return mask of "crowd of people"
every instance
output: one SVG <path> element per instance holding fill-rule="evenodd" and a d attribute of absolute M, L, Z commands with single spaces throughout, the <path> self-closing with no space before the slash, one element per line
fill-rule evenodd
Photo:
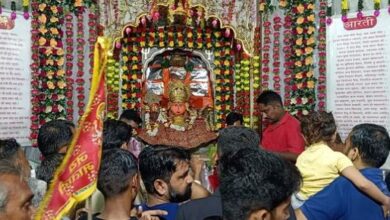
<path fill-rule="evenodd" d="M 386 162 L 390 149 L 390 138 L 387 130 L 382 126 L 374 124 L 360 124 L 353 127 L 345 142 L 341 141 L 337 131 L 337 124 L 331 112 L 311 112 L 307 115 L 297 118 L 285 111 L 281 97 L 273 91 L 264 91 L 257 99 L 257 103 L 267 123 L 261 134 L 242 125 L 243 121 L 242 115 L 236 112 L 230 113 L 226 119 L 227 127 L 218 131 L 217 150 L 213 165 L 217 188 L 211 192 L 201 184 L 200 173 L 204 166 L 204 161 L 194 156 L 192 151 L 173 146 L 147 146 L 137 138 L 137 129 L 142 126 L 142 119 L 135 110 L 125 110 L 118 120 L 108 119 L 104 122 L 103 131 L 102 157 L 98 174 L 97 190 L 92 197 L 92 205 L 81 204 L 62 219 L 125 220 L 129 219 L 156 220 L 216 220 L 220 219 L 231 220 L 296 220 L 337 220 L 341 219 L 362 220 L 387 219 L 390 208 L 390 193 L 384 177 L 384 172 L 379 168 Z M 42 156 L 41 164 L 35 170 L 31 170 L 29 163 L 20 145 L 13 139 L 0 139 L 0 219 L 11 219 L 20 220 L 31 219 L 67 152 L 76 127 L 73 123 L 63 120 L 53 120 L 40 127 L 38 138 L 38 146 Z"/>

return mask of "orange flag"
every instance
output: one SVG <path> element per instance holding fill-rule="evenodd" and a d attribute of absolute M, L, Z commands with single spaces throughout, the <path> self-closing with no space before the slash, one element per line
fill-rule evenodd
<path fill-rule="evenodd" d="M 90 94 L 88 104 L 85 112 L 80 121 L 79 126 L 74 136 L 71 144 L 63 161 L 60 166 L 56 171 L 50 188 L 39 208 L 35 217 L 36 220 L 46 220 L 61 219 L 75 204 L 88 198 L 96 189 L 97 179 L 100 163 L 101 155 L 102 137 L 103 123 L 105 115 L 105 74 L 106 54 L 109 44 L 107 38 L 99 38 L 95 47 L 94 70 Z"/>

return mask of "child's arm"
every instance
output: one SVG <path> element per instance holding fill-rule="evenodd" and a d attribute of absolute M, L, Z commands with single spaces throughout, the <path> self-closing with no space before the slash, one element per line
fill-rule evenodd
<path fill-rule="evenodd" d="M 353 166 L 349 166 L 342 170 L 341 174 L 347 178 L 356 186 L 365 193 L 373 199 L 385 206 L 387 210 L 390 208 L 390 197 L 386 196 L 377 186 L 367 179 Z"/>

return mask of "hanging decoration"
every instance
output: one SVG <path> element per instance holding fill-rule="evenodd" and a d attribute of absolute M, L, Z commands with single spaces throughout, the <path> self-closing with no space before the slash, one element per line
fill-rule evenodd
<path fill-rule="evenodd" d="M 348 0 L 341 0 L 341 7 L 342 21 L 344 22 L 348 21 L 347 15 L 349 8 Z"/>
<path fill-rule="evenodd" d="M 271 23 L 268 19 L 268 16 L 265 15 L 263 18 L 263 24 L 264 32 L 263 45 L 262 52 L 263 50 L 262 57 L 262 90 L 267 90 L 269 87 L 269 77 L 270 69 L 269 65 L 270 59 L 271 39 Z"/>
<path fill-rule="evenodd" d="M 283 47 L 284 59 L 284 86 L 285 84 L 284 91 L 284 104 L 286 107 L 290 105 L 291 92 L 292 84 L 292 75 L 294 63 L 292 59 L 293 52 L 292 49 L 293 44 L 292 43 L 293 38 L 292 35 L 292 19 L 291 10 L 288 10 L 285 15 L 283 27 L 284 27 L 283 35 L 284 37 L 283 41 L 284 45 Z M 300 32 L 301 32 L 301 29 L 296 30 Z"/>
<path fill-rule="evenodd" d="M 93 74 L 93 67 L 94 63 L 93 59 L 94 55 L 94 49 L 97 38 L 97 29 L 98 23 L 97 18 L 98 20 L 97 14 L 97 10 L 98 10 L 97 6 L 92 6 L 89 10 L 88 16 L 89 20 L 88 21 L 89 35 L 88 39 L 89 49 L 89 58 L 90 62 L 89 71 L 90 76 L 94 75 Z M 91 77 L 90 77 L 91 79 L 93 78 Z"/>
<path fill-rule="evenodd" d="M 22 1 L 23 13 L 23 17 L 27 20 L 28 20 L 30 16 L 29 13 L 29 7 L 30 1 L 28 0 L 24 0 Z"/>
<path fill-rule="evenodd" d="M 113 57 L 111 53 L 111 55 L 109 54 L 107 61 L 106 79 L 107 85 L 107 117 L 112 119 L 116 119 L 118 116 L 118 109 L 119 79 L 120 74 L 119 69 L 120 68 L 119 63 Z"/>
<path fill-rule="evenodd" d="M 380 12 L 381 0 L 374 0 L 374 11 L 375 9 L 374 14 L 374 16 L 378 17 L 380 14 Z"/>
<path fill-rule="evenodd" d="M 73 22 L 73 16 L 71 12 L 68 12 L 65 16 L 65 32 L 66 40 L 65 38 L 66 46 L 66 59 L 65 68 L 66 80 L 67 84 L 66 91 L 67 104 L 66 115 L 67 120 L 73 121 L 73 111 L 74 113 L 73 106 L 73 86 L 74 82 L 73 77 L 73 62 L 74 58 L 73 54 L 74 48 L 74 43 Z"/>
<path fill-rule="evenodd" d="M 280 30 L 282 26 L 281 21 L 281 17 L 277 15 L 273 18 L 274 25 L 273 23 L 273 31 L 274 29 L 273 38 L 274 36 L 273 45 L 273 64 L 272 62 L 273 69 L 272 74 L 273 72 L 273 82 L 274 82 L 273 86 L 273 90 L 278 93 L 280 93 L 280 90 L 281 86 L 280 81 L 281 79 L 279 73 L 280 75 Z"/>
<path fill-rule="evenodd" d="M 32 105 L 31 114 L 30 139 L 32 142 L 32 146 L 36 147 L 37 143 L 36 141 L 38 136 L 39 122 L 39 115 L 41 111 L 40 105 L 39 72 L 39 45 L 38 40 L 40 35 L 38 30 L 39 26 L 38 18 L 39 14 L 38 8 L 39 4 L 36 0 L 33 0 L 31 4 L 32 6 L 31 34 L 31 52 L 32 56 L 30 68 L 31 68 L 31 92 L 32 96 L 31 101 L 31 107 Z"/>
<path fill-rule="evenodd" d="M 363 14 L 362 12 L 364 8 L 363 4 L 363 0 L 358 0 L 358 10 L 357 17 L 358 19 L 362 19 L 363 18 Z"/>
<path fill-rule="evenodd" d="M 326 15 L 327 17 L 326 24 L 329 25 L 332 23 L 332 17 L 331 19 L 332 13 L 332 0 L 327 0 L 327 4 Z"/>
<path fill-rule="evenodd" d="M 39 35 L 38 43 L 39 47 L 39 63 L 40 89 L 39 94 L 41 111 L 40 109 L 39 120 L 40 125 L 54 119 L 66 119 L 66 100 L 65 96 L 66 90 L 66 80 L 64 66 L 65 59 L 62 41 L 62 34 L 61 29 L 64 18 L 63 9 L 59 3 L 57 2 L 50 5 L 40 2 L 38 7 Z"/>
<path fill-rule="evenodd" d="M 236 95 L 238 95 L 238 99 L 237 107 L 239 110 L 243 115 L 244 121 L 244 125 L 248 127 L 250 127 L 250 78 L 250 56 L 244 53 L 240 62 L 239 69 L 239 73 L 236 72 L 236 74 L 239 74 L 241 83 L 240 93 Z"/>
<path fill-rule="evenodd" d="M 291 94 L 291 100 L 289 109 L 292 114 L 305 115 L 309 113 L 309 111 L 313 110 L 315 106 L 315 84 L 316 80 L 314 77 L 314 72 L 313 57 L 315 45 L 315 31 L 316 29 L 315 24 L 314 1 L 297 1 L 293 8 L 296 13 L 294 14 L 293 31 L 293 37 L 295 44 L 293 45 L 294 53 L 292 58 L 294 62 L 293 75 L 294 76 Z"/>
<path fill-rule="evenodd" d="M 11 11 L 12 11 L 10 15 L 10 18 L 13 20 L 15 20 L 17 16 L 16 11 L 16 5 L 15 1 L 12 1 L 11 4 Z"/>
<path fill-rule="evenodd" d="M 327 22 L 326 20 L 328 5 L 326 0 L 320 0 L 319 6 L 320 5 L 318 17 L 319 15 L 318 43 L 318 57 L 319 55 L 318 70 L 319 73 L 317 89 L 318 109 L 324 112 L 326 105 L 325 107 L 326 93 L 326 28 Z"/>
<path fill-rule="evenodd" d="M 79 7 L 78 13 L 76 13 L 77 23 L 77 38 L 76 40 L 77 44 L 76 48 L 77 56 L 77 64 L 76 81 L 77 101 L 79 119 L 84 114 L 85 102 L 85 94 L 84 96 L 85 90 L 84 70 L 85 54 L 84 56 L 85 42 L 86 44 L 84 37 L 85 37 L 84 32 L 84 17 L 83 15 L 84 9 L 83 7 Z"/>

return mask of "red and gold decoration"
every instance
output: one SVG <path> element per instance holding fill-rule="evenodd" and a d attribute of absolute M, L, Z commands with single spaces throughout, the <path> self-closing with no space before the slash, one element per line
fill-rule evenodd
<path fill-rule="evenodd" d="M 290 105 L 291 92 L 292 86 L 292 75 L 294 64 L 292 57 L 293 52 L 292 49 L 293 40 L 292 33 L 292 17 L 291 12 L 292 11 L 288 10 L 285 15 L 284 19 L 284 23 L 283 25 L 284 29 L 283 33 L 284 37 L 283 41 L 284 45 L 283 47 L 284 61 L 284 94 L 284 104 L 286 107 Z"/>
<path fill-rule="evenodd" d="M 80 117 L 84 114 L 85 100 L 85 89 L 84 84 L 85 86 L 84 73 L 84 66 L 85 56 L 84 51 L 86 42 L 85 41 L 84 36 L 85 38 L 84 29 L 84 17 L 83 13 L 85 9 L 83 7 L 79 7 L 77 13 L 76 12 L 77 24 L 77 40 L 76 38 L 77 44 L 76 48 L 77 52 L 77 68 L 76 75 L 77 73 L 76 81 L 75 81 L 77 86 L 76 88 L 77 94 L 77 98 L 78 114 Z"/>
<path fill-rule="evenodd" d="M 264 15 L 263 18 L 263 24 L 264 34 L 262 52 L 262 90 L 267 90 L 269 87 L 270 67 L 269 66 L 270 60 L 271 40 L 271 23 L 268 19 L 268 15 Z"/>
<path fill-rule="evenodd" d="M 79 128 L 77 129 L 71 144 L 63 161 L 55 174 L 49 189 L 44 198 L 35 217 L 36 220 L 54 220 L 61 219 L 75 204 L 84 200 L 90 196 L 96 189 L 97 177 L 99 169 L 101 156 L 102 137 L 103 129 L 103 122 L 105 118 L 105 84 L 104 80 L 105 60 L 102 60 L 102 66 L 98 58 L 104 57 L 108 46 L 105 39 L 101 37 L 99 45 L 97 44 L 95 54 L 103 53 L 103 56 L 97 56 L 95 60 L 94 77 L 91 88 L 90 97 L 86 111 L 80 121 Z"/>
<path fill-rule="evenodd" d="M 315 35 L 316 28 L 315 25 L 314 1 L 301 0 L 296 2 L 293 6 L 294 15 L 293 18 L 293 39 L 295 44 L 293 46 L 294 53 L 292 59 L 294 63 L 293 72 L 293 81 L 291 95 L 291 100 L 289 109 L 292 114 L 305 115 L 315 108 L 315 86 L 316 80 L 314 77 L 314 70 L 313 57 L 316 40 Z"/>
<path fill-rule="evenodd" d="M 327 1 L 325 0 L 320 0 L 319 18 L 318 41 L 318 55 L 319 59 L 318 68 L 318 72 L 319 72 L 317 89 L 318 109 L 321 110 L 325 110 L 326 92 L 326 27 L 327 23 L 326 19 L 327 13 Z"/>
<path fill-rule="evenodd" d="M 282 26 L 281 20 L 281 16 L 276 15 L 273 19 L 273 31 L 274 29 L 273 36 L 273 56 L 272 54 L 273 60 L 272 66 L 273 68 L 272 72 L 273 74 L 273 82 L 274 82 L 273 86 L 273 90 L 278 93 L 280 93 L 281 84 L 280 83 L 281 78 L 280 75 L 280 30 Z"/>
<path fill-rule="evenodd" d="M 66 89 L 67 107 L 66 111 L 67 115 L 67 117 L 66 115 L 67 120 L 73 121 L 73 104 L 74 104 L 72 99 L 73 97 L 73 86 L 74 82 L 73 75 L 73 62 L 74 58 L 73 54 L 74 48 L 74 40 L 73 25 L 74 17 L 72 13 L 68 12 L 65 16 L 65 32 L 66 40 L 65 38 L 66 46 L 66 56 L 65 70 L 67 86 Z"/>

